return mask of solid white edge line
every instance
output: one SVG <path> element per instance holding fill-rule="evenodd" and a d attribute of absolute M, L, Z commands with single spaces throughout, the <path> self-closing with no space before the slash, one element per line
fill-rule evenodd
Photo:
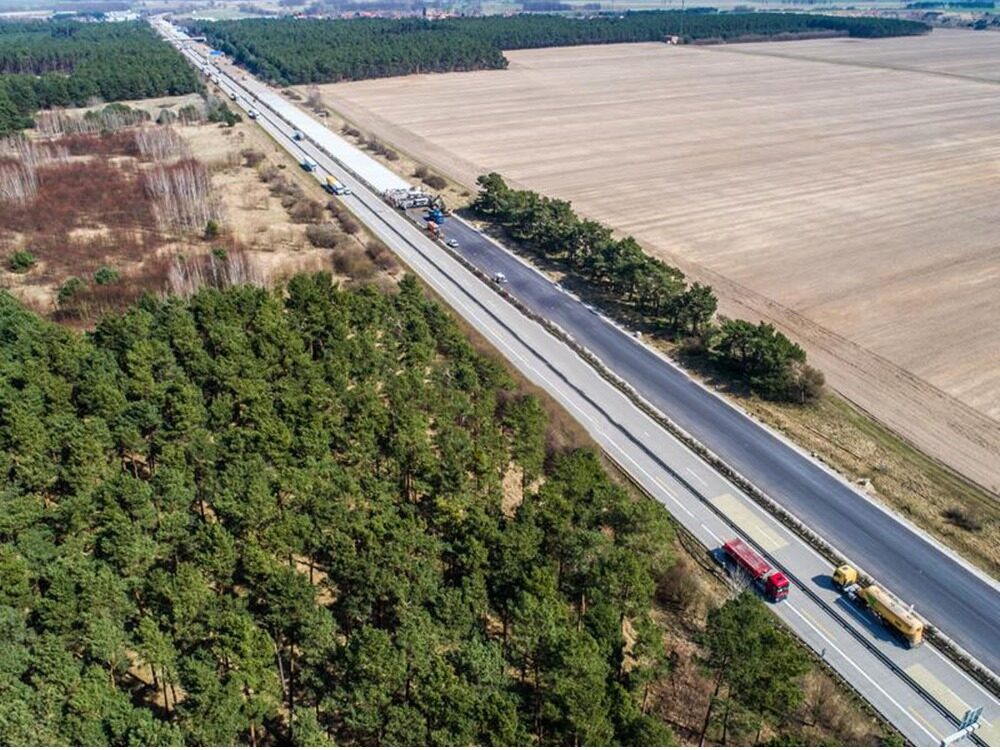
<path fill-rule="evenodd" d="M 941 739 L 934 735 L 905 708 L 900 704 L 835 644 L 828 638 L 786 599 L 783 603 L 825 642 L 833 650 L 884 696 L 888 700 L 902 713 L 929 736 L 934 741 L 935 747 Z"/>

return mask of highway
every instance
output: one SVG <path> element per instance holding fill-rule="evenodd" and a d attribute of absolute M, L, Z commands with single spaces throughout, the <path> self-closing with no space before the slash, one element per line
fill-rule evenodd
<path fill-rule="evenodd" d="M 995 581 L 968 565 L 899 518 L 862 495 L 842 479 L 737 408 L 696 382 L 656 351 L 637 342 L 635 337 L 599 318 L 582 302 L 554 287 L 551 281 L 464 222 L 450 220 L 444 227 L 445 235 L 459 241 L 457 251 L 485 273 L 504 272 L 508 290 L 533 312 L 555 323 L 601 360 L 663 414 L 852 561 L 909 603 L 914 603 L 922 615 L 995 673 L 1000 672 L 1000 592 Z"/>
<path fill-rule="evenodd" d="M 747 539 L 794 580 L 789 600 L 773 607 L 778 615 L 915 745 L 933 745 L 952 730 L 966 707 L 985 706 L 984 723 L 977 735 L 982 744 L 1000 744 L 1000 704 L 931 646 L 908 651 L 829 586 L 830 564 L 771 517 L 551 333 L 522 313 L 348 171 L 339 155 L 346 144 L 306 113 L 250 77 L 230 77 L 219 69 L 222 87 L 237 94 L 240 107 L 260 110 L 259 124 L 299 159 L 306 153 L 320 164 L 319 178 L 331 173 L 354 190 L 343 202 L 446 302 L 481 333 L 524 375 L 545 389 L 574 415 L 609 455 L 710 550 L 736 535 Z M 450 218 L 444 230 L 459 241 L 459 251 L 488 273 L 504 271 L 511 291 L 526 304 L 567 331 L 637 388 L 649 401 L 719 454 L 733 449 L 732 465 L 747 476 L 764 445 L 764 460 L 781 472 L 774 497 L 827 538 L 826 522 L 844 537 L 828 539 L 846 554 L 855 535 L 870 556 L 847 554 L 898 593 L 903 593 L 877 561 L 886 547 L 914 544 L 932 557 L 916 560 L 900 548 L 890 563 L 911 566 L 897 575 L 904 581 L 916 575 L 921 613 L 926 615 L 924 585 L 939 578 L 927 563 L 939 561 L 962 580 L 947 587 L 981 596 L 974 604 L 952 595 L 953 611 L 943 613 L 960 624 L 968 619 L 981 642 L 976 654 L 982 661 L 996 665 L 998 605 L 996 584 L 959 563 L 772 434 L 684 376 L 664 360 L 467 225 Z M 867 534 L 859 529 L 858 517 L 829 515 L 819 506 L 839 507 L 826 494 L 835 483 L 854 513 L 871 513 Z M 156 25 L 197 63 L 204 54 L 164 24 Z M 816 512 L 816 518 L 792 506 L 784 494 L 806 487 L 802 510 Z M 309 136 L 303 143 L 291 139 L 293 126 Z M 932 618 L 971 651 L 972 645 Z M 700 423 L 708 431 L 703 439 L 697 432 Z"/>

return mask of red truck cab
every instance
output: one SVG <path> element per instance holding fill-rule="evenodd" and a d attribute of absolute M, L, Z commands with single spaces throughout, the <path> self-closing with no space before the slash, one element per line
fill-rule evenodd
<path fill-rule="evenodd" d="M 789 581 L 784 574 L 776 570 L 772 572 L 769 564 L 755 551 L 741 539 L 733 539 L 723 544 L 723 551 L 727 559 L 749 577 L 758 588 L 773 602 L 777 602 L 787 598 L 789 591 Z"/>
<path fill-rule="evenodd" d="M 789 582 L 786 576 L 780 571 L 776 571 L 767 578 L 765 585 L 765 595 L 774 602 L 777 602 L 787 598 L 789 591 Z"/>

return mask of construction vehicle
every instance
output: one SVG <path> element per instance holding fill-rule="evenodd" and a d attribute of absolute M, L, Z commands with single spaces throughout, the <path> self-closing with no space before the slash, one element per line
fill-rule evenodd
<path fill-rule="evenodd" d="M 771 566 L 764 559 L 745 542 L 740 539 L 733 539 L 724 543 L 722 550 L 724 561 L 733 567 L 738 573 L 748 576 L 755 587 L 759 589 L 771 602 L 778 602 L 788 597 L 789 590 L 789 582 L 786 576 L 781 572 L 776 570 L 772 571 Z"/>
<path fill-rule="evenodd" d="M 910 647 L 917 647 L 923 643 L 923 622 L 913 611 L 913 607 L 907 605 L 874 583 L 865 585 L 861 582 L 858 571 L 850 565 L 844 564 L 836 568 L 832 577 L 834 585 L 844 592 L 845 596 L 867 608 L 881 623 L 898 636 Z"/>
<path fill-rule="evenodd" d="M 315 171 L 318 165 L 311 157 L 306 156 L 301 159 L 300 165 L 305 171 L 310 172 Z"/>
<path fill-rule="evenodd" d="M 424 221 L 431 221 L 440 226 L 445 222 L 445 215 L 441 208 L 437 207 L 434 207 L 427 212 L 423 217 Z"/>
<path fill-rule="evenodd" d="M 324 186 L 326 191 L 334 195 L 351 195 L 352 193 L 351 189 L 341 183 L 331 175 L 327 175 Z"/>
<path fill-rule="evenodd" d="M 418 189 L 413 188 L 405 189 L 390 190 L 383 193 L 383 197 L 388 203 L 394 207 L 405 210 L 413 208 L 431 207 L 433 203 L 432 197 Z"/>

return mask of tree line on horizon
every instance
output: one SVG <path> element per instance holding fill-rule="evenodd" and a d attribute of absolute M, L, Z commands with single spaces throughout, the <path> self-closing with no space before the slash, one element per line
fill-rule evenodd
<path fill-rule="evenodd" d="M 186 94 L 199 90 L 201 85 L 196 72 L 175 49 L 157 36 L 147 24 L 139 21 L 122 23 L 81 23 L 72 21 L 32 22 L 0 22 L 0 137 L 32 126 L 32 116 L 42 108 L 85 106 L 95 99 L 114 101 Z"/>
<path fill-rule="evenodd" d="M 930 29 L 923 23 L 896 19 L 775 13 L 689 13 L 673 11 L 631 11 L 621 15 L 601 15 L 585 18 L 538 14 L 453 18 L 431 21 L 423 19 L 249 19 L 229 21 L 188 20 L 183 23 L 192 32 L 205 35 L 211 43 L 256 74 L 282 85 L 319 83 L 423 73 L 506 68 L 503 50 L 594 44 L 661 41 L 676 35 L 684 42 L 717 41 L 827 32 L 865 38 L 922 34 Z"/>
<path fill-rule="evenodd" d="M 498 173 L 479 176 L 480 191 L 470 209 L 479 217 L 498 225 L 520 246 L 570 272 L 594 292 L 608 297 L 640 317 L 646 324 L 683 340 L 688 353 L 704 354 L 713 363 L 766 399 L 807 403 L 821 395 L 824 379 L 822 373 L 807 364 L 805 351 L 770 324 L 715 316 L 719 302 L 710 287 L 696 282 L 689 285 L 680 270 L 648 255 L 633 237 L 616 238 L 609 226 L 577 216 L 568 201 L 550 198 L 528 190 L 512 190 Z"/>

